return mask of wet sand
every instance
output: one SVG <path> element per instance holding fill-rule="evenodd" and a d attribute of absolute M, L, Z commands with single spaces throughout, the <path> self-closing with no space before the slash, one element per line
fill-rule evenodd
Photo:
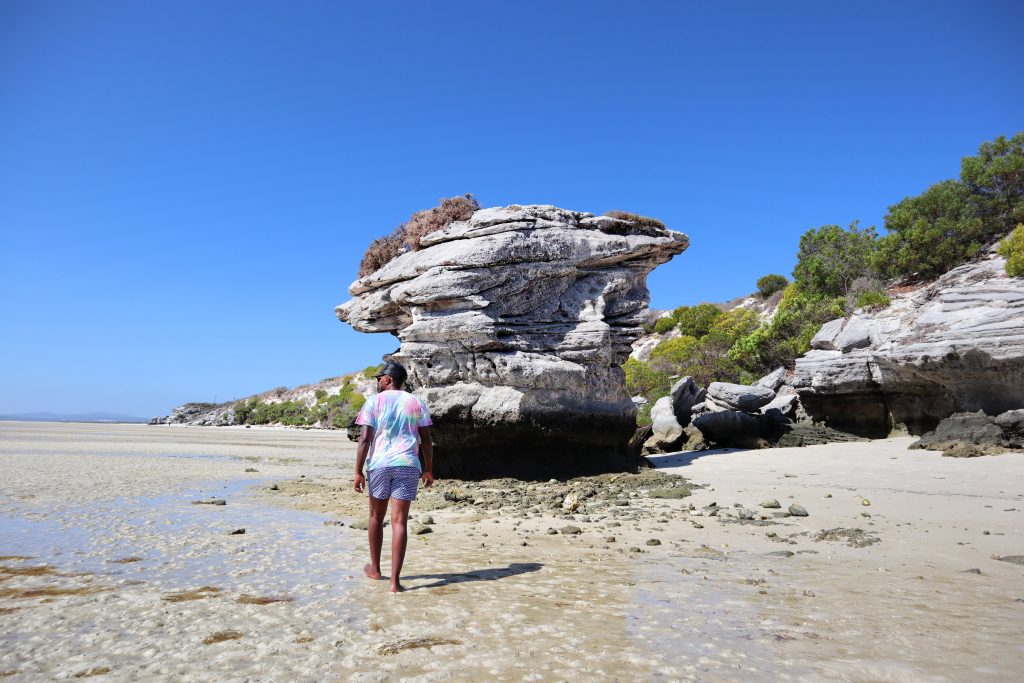
<path fill-rule="evenodd" d="M 962 460 L 906 449 L 909 439 L 750 452 L 713 451 L 657 457 L 659 473 L 533 484 L 441 482 L 413 505 L 413 521 L 431 532 L 411 537 L 401 596 L 364 577 L 365 531 L 351 528 L 365 515 L 365 499 L 350 490 L 354 447 L 341 433 L 256 429 L 0 423 L 0 675 L 11 681 L 95 677 L 105 680 L 570 680 L 810 680 L 905 681 L 1013 680 L 1024 665 L 1024 567 L 993 558 L 1024 554 L 1024 458 L 1014 455 Z M 807 509 L 808 517 L 774 517 L 795 503 Z M 192 504 L 212 497 L 226 505 Z M 778 499 L 780 509 L 759 506 Z"/>

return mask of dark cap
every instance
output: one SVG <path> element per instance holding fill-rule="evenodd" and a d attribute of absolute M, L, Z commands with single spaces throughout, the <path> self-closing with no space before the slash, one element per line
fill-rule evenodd
<path fill-rule="evenodd" d="M 374 377 L 386 376 L 390 376 L 400 384 L 403 384 L 407 378 L 407 371 L 402 365 L 396 362 L 386 362 L 381 369 Z"/>

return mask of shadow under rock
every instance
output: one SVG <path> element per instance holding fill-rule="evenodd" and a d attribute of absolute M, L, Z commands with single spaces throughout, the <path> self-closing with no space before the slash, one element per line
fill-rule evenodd
<path fill-rule="evenodd" d="M 645 456 L 656 468 L 673 467 L 680 467 L 689 465 L 699 458 L 732 453 L 750 449 L 734 448 L 720 448 L 698 451 L 689 451 Z"/>
<path fill-rule="evenodd" d="M 428 579 L 435 579 L 437 580 L 427 584 L 407 588 L 406 591 L 439 587 L 451 584 L 475 581 L 490 581 L 540 570 L 544 564 L 536 563 L 511 563 L 507 567 L 497 568 L 489 568 L 461 573 L 431 574 L 424 574 L 401 577 L 405 580 Z"/>

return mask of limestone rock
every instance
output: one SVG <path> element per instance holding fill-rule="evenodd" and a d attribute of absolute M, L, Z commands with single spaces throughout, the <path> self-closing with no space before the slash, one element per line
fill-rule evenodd
<path fill-rule="evenodd" d="M 775 391 L 761 386 L 743 385 L 721 382 L 712 382 L 707 389 L 707 394 L 715 403 L 728 409 L 752 412 L 767 404 L 775 398 Z"/>
<path fill-rule="evenodd" d="M 767 388 L 774 392 L 778 392 L 785 382 L 787 375 L 787 370 L 783 365 L 767 375 L 763 377 L 756 382 L 756 386 Z"/>
<path fill-rule="evenodd" d="M 672 386 L 670 394 L 673 412 L 677 422 L 683 427 L 690 423 L 693 406 L 705 400 L 706 391 L 696 385 L 692 377 L 686 376 L 679 380 Z"/>
<path fill-rule="evenodd" d="M 700 430 L 706 440 L 722 447 L 759 448 L 766 445 L 765 436 L 770 428 L 765 417 L 735 410 L 725 410 L 714 412 L 708 412 L 695 417 L 693 421 L 693 426 Z"/>
<path fill-rule="evenodd" d="M 1013 410 L 993 418 L 981 412 L 971 413 L 956 413 L 940 421 L 935 430 L 926 434 L 910 447 L 914 448 L 943 451 L 944 455 L 955 457 L 972 457 L 999 454 L 1011 450 L 1024 448 L 1024 410 Z"/>
<path fill-rule="evenodd" d="M 677 420 L 673 408 L 671 395 L 657 400 L 651 410 L 652 428 L 652 433 L 644 445 L 645 452 L 666 452 L 672 450 L 678 445 L 684 434 L 683 427 Z"/>
<path fill-rule="evenodd" d="M 1007 278 L 1002 257 L 991 255 L 982 260 L 957 267 L 931 283 L 913 291 L 893 295 L 890 307 L 825 324 L 812 341 L 812 350 L 797 360 L 792 385 L 798 390 L 803 407 L 813 419 L 825 421 L 828 426 L 876 438 L 902 428 L 917 435 L 931 430 L 944 418 L 956 412 L 985 411 L 989 416 L 1024 407 L 1024 278 Z"/>
<path fill-rule="evenodd" d="M 421 250 L 404 253 L 349 287 L 352 299 L 337 308 L 338 317 L 360 331 L 393 333 L 399 338 L 400 349 L 389 357 L 406 365 L 417 394 L 425 400 L 434 419 L 435 474 L 466 477 L 625 468 L 626 443 L 635 430 L 635 407 L 625 390 L 622 366 L 648 317 L 647 273 L 686 249 L 689 238 L 678 232 L 554 207 L 515 205 L 479 210 L 471 218 L 424 237 Z"/>

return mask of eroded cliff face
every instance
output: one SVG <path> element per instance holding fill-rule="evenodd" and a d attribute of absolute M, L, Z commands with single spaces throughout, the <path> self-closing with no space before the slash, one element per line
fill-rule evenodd
<path fill-rule="evenodd" d="M 992 255 L 981 261 L 958 267 L 928 285 L 895 297 L 889 307 L 876 313 L 858 314 L 825 324 L 812 342 L 812 351 L 797 360 L 793 383 L 807 412 L 815 419 L 825 420 L 830 426 L 870 437 L 883 437 L 895 429 L 920 434 L 935 428 L 938 422 L 953 413 L 983 411 L 991 416 L 1024 406 L 1024 278 L 1008 278 L 1004 271 L 1004 258 Z"/>
<path fill-rule="evenodd" d="M 352 299 L 337 308 L 337 317 L 363 332 L 390 332 L 398 336 L 401 347 L 391 357 L 407 366 L 416 393 L 426 400 L 435 422 L 436 472 L 439 476 L 545 475 L 626 467 L 625 445 L 635 428 L 635 408 L 625 390 L 622 366 L 646 320 L 649 295 L 645 278 L 652 269 L 687 249 L 688 237 L 671 230 L 547 206 L 512 206 L 479 210 L 471 218 L 424 237 L 419 251 L 407 252 L 349 287 Z"/>

